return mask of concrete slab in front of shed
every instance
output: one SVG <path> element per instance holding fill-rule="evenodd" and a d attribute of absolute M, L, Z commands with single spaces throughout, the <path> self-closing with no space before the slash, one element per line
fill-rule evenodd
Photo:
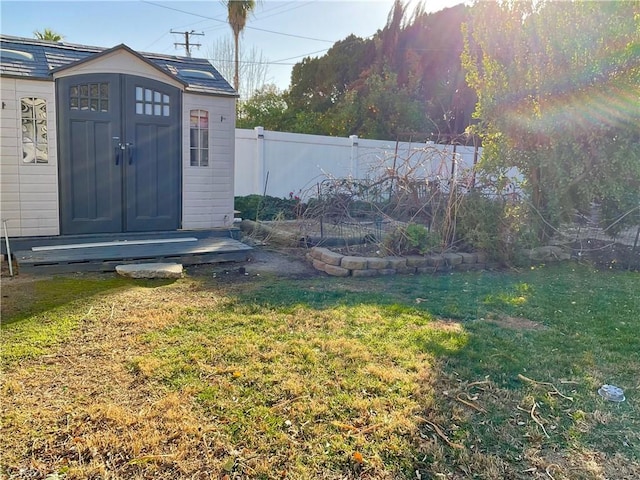
<path fill-rule="evenodd" d="M 128 264 L 116 266 L 116 271 L 119 275 L 132 278 L 145 278 L 149 279 L 154 278 L 160 278 L 164 279 L 171 278 L 182 278 L 183 268 L 182 264 L 172 263 L 147 263 L 145 264 Z"/>

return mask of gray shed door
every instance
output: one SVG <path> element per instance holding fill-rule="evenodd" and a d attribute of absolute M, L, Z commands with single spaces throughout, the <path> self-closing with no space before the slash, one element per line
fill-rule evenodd
<path fill-rule="evenodd" d="M 62 234 L 106 233 L 174 230 L 179 228 L 181 197 L 180 90 L 163 83 L 141 77 L 117 74 L 90 74 L 63 78 L 57 81 L 61 230 Z"/>

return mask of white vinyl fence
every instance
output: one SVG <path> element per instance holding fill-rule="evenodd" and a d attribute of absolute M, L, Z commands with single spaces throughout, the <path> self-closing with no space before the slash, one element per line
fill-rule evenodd
<path fill-rule="evenodd" d="M 236 128 L 235 153 L 235 195 L 265 194 L 286 199 L 292 193 L 303 198 L 313 196 L 322 180 L 333 178 L 351 178 L 360 180 L 378 178 L 385 169 L 392 169 L 405 174 L 411 168 L 413 178 L 439 178 L 446 181 L 453 175 L 459 178 L 468 174 L 481 155 L 481 148 L 477 153 L 473 147 L 413 142 L 400 142 L 363 139 L 353 136 L 346 138 L 266 131 L 260 126 L 252 130 Z"/>

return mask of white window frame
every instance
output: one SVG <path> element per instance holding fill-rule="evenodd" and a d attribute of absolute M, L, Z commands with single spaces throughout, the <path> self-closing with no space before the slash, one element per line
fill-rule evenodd
<path fill-rule="evenodd" d="M 45 98 L 32 96 L 20 97 L 20 106 L 21 110 L 20 117 L 21 143 L 22 159 L 21 163 L 24 165 L 40 165 L 49 163 L 48 120 L 47 106 L 48 102 Z M 35 107 L 37 102 L 42 102 L 42 108 L 39 113 Z"/>
<path fill-rule="evenodd" d="M 189 110 L 189 130 L 190 134 L 189 139 L 190 143 L 189 147 L 190 151 L 190 167 L 210 167 L 210 147 L 209 136 L 210 114 L 208 110 L 196 108 Z M 194 123 L 194 117 L 196 120 Z"/>

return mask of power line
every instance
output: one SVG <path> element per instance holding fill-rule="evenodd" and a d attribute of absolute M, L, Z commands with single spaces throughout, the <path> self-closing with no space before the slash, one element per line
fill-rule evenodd
<path fill-rule="evenodd" d="M 152 46 L 159 42 L 164 36 L 168 34 L 168 32 L 163 32 L 162 35 L 155 40 L 144 48 L 145 51 L 149 50 Z"/>
<path fill-rule="evenodd" d="M 325 52 L 329 50 L 329 48 L 326 49 L 318 50 L 316 51 L 290 57 L 273 61 L 256 62 L 239 60 L 239 63 L 248 64 L 260 64 L 271 65 L 292 66 L 298 63 L 284 63 L 288 60 L 292 60 L 297 58 L 304 57 L 315 54 Z M 209 59 L 213 62 L 232 62 L 231 60 L 217 59 Z"/>
<path fill-rule="evenodd" d="M 254 27 L 246 26 L 245 29 L 254 30 L 288 37 L 297 38 L 328 43 L 335 43 L 331 40 L 321 39 L 293 34 L 286 33 Z M 186 14 L 191 15 L 210 20 L 227 24 L 227 21 L 183 10 L 172 7 L 165 5 L 143 0 L 143 3 L 146 3 L 155 6 Z"/>
<path fill-rule="evenodd" d="M 266 65 L 289 66 L 293 66 L 297 64 L 295 63 L 274 62 L 270 61 L 255 61 L 239 60 L 239 64 L 250 65 Z M 215 64 L 226 63 L 232 64 L 236 63 L 232 60 L 226 59 L 219 59 L 207 58 Z"/>
<path fill-rule="evenodd" d="M 271 65 L 292 66 L 298 63 L 284 63 L 291 60 L 316 54 L 326 52 L 332 47 L 323 49 L 311 52 L 281 59 L 273 61 L 257 62 L 252 62 L 240 60 L 239 64 L 240 63 L 251 64 L 261 64 Z M 364 38 L 360 37 L 356 37 L 355 39 L 349 41 L 343 40 L 342 42 L 342 46 L 357 42 L 361 40 L 369 40 L 375 37 L 376 35 L 375 33 Z M 229 62 L 229 60 L 217 59 L 210 59 L 211 61 L 216 62 Z"/>
<path fill-rule="evenodd" d="M 266 13 L 271 13 L 271 15 L 261 16 L 256 18 L 256 21 L 259 21 L 275 16 L 288 13 L 294 10 L 317 2 L 319 0 L 312 0 L 305 3 L 293 2 L 289 2 L 296 4 L 296 5 L 284 11 L 272 13 L 275 9 L 282 8 L 287 5 L 283 5 L 279 7 L 275 7 L 270 10 L 264 12 Z"/>
<path fill-rule="evenodd" d="M 191 58 L 191 46 L 200 47 L 202 44 L 195 44 L 190 42 L 190 36 L 195 35 L 200 36 L 204 36 L 204 33 L 197 33 L 193 30 L 190 31 L 178 32 L 170 29 L 170 33 L 175 34 L 182 34 L 186 38 L 184 43 L 175 42 L 174 45 L 176 47 L 181 46 L 185 46 L 186 56 Z"/>

